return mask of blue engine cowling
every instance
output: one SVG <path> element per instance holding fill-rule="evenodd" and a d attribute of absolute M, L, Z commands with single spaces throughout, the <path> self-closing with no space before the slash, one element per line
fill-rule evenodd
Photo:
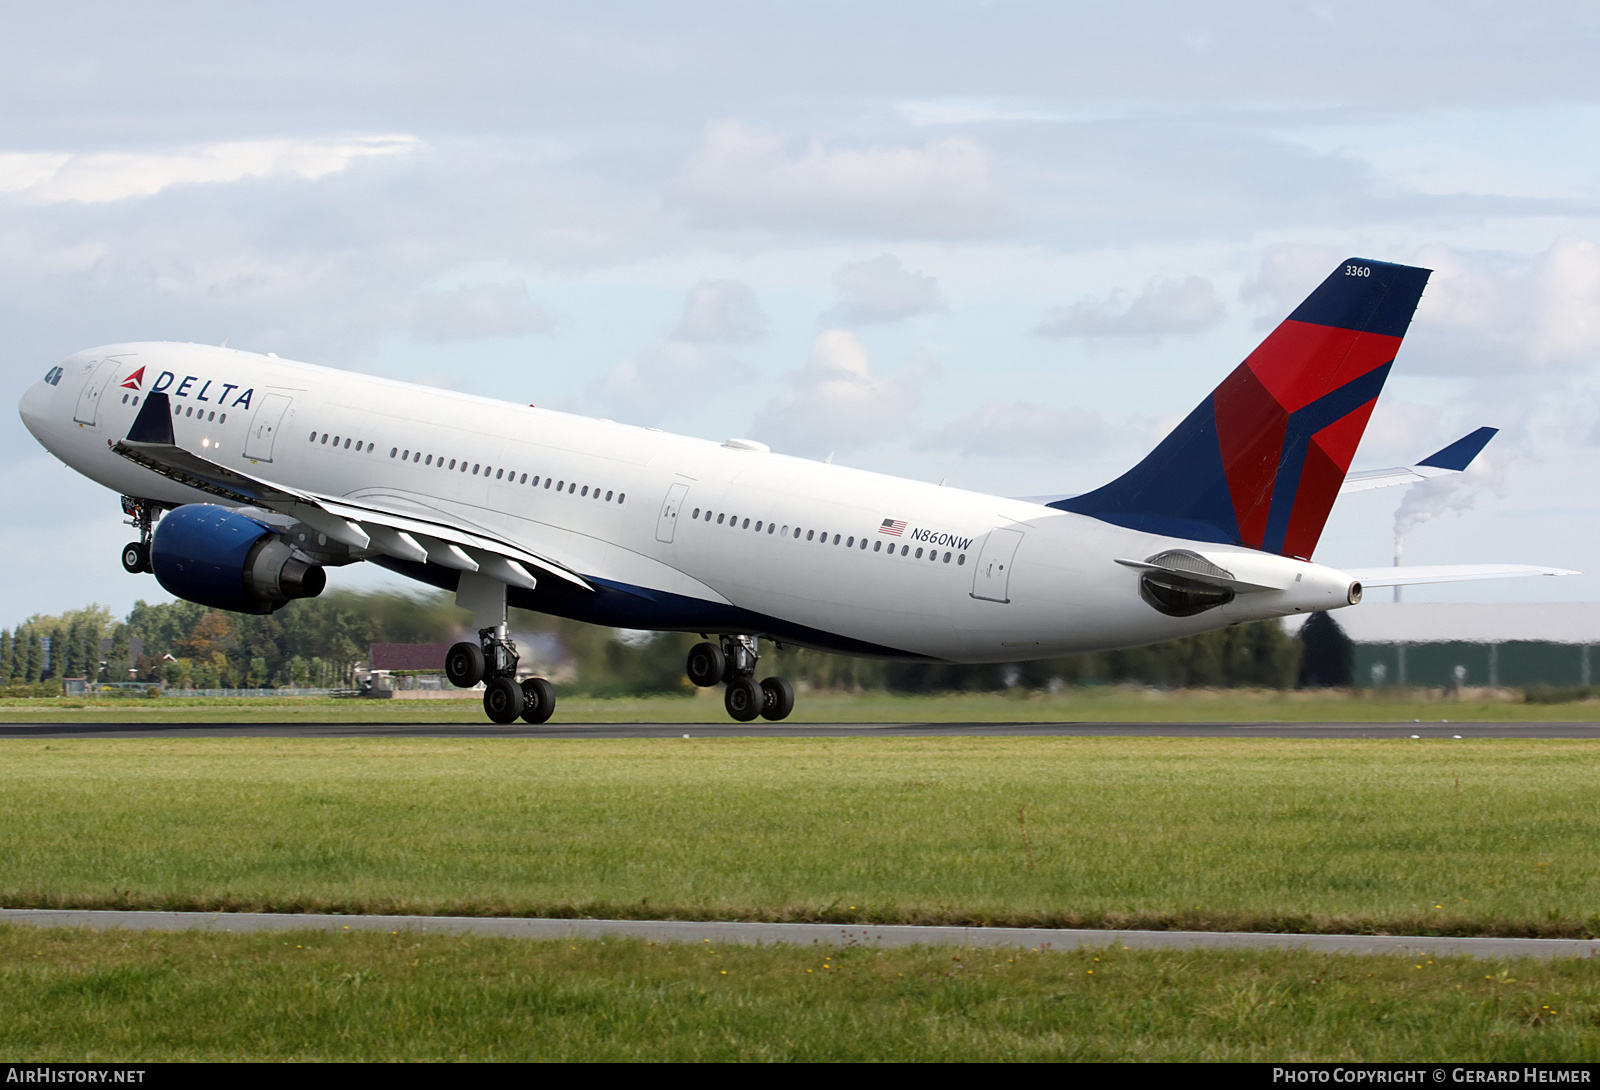
<path fill-rule="evenodd" d="M 298 558 L 273 528 L 257 520 L 218 505 L 190 504 L 172 510 L 156 524 L 150 550 L 151 567 L 159 583 L 174 596 L 215 608 L 244 613 L 269 614 L 293 599 L 318 596 L 327 584 L 323 568 Z"/>

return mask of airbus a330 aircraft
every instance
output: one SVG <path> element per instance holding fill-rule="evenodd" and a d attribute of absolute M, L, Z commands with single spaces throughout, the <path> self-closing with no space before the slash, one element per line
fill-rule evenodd
<path fill-rule="evenodd" d="M 725 709 L 736 720 L 787 717 L 795 696 L 785 679 L 754 680 L 761 638 L 844 654 L 971 663 L 1015 661 L 1152 643 L 1233 624 L 1352 605 L 1372 586 L 1566 571 L 1504 565 L 1340 571 L 1310 560 L 1337 494 L 1462 470 L 1495 432 L 1485 427 L 1412 467 L 1346 476 L 1430 271 L 1354 258 L 1342 264 L 1144 460 L 1110 484 L 1078 497 L 1006 499 L 785 456 L 751 440 L 706 441 L 222 348 L 180 343 L 128 343 L 78 353 L 52 369 L 23 395 L 20 414 L 33 435 L 64 463 L 118 493 L 140 539 L 123 550 L 129 572 L 152 572 L 170 594 L 217 608 L 262 614 L 324 589 L 324 567 L 368 560 L 454 594 L 474 615 L 479 639 L 452 647 L 445 671 L 461 687 L 485 681 L 484 709 L 497 722 L 548 720 L 555 695 L 545 679 L 517 680 L 518 655 L 505 623 L 509 605 L 609 626 L 716 634 L 692 650 L 686 672 L 701 687 L 725 682 Z"/>

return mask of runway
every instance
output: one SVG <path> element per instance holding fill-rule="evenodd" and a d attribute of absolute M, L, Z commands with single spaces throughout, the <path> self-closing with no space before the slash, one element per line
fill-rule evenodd
<path fill-rule="evenodd" d="M 231 737 L 332 738 L 497 738 L 544 739 L 749 738 L 938 737 L 1115 737 L 1369 739 L 1600 739 L 1600 722 L 1447 722 L 1356 723 L 1046 722 L 743 724 L 725 722 L 676 724 L 595 723 L 591 724 L 499 725 L 491 723 L 248 723 L 191 721 L 162 723 L 0 723 L 0 738 L 206 738 Z"/>
<path fill-rule="evenodd" d="M 1492 958 L 1594 958 L 1600 951 L 1600 940 L 1301 934 L 922 926 L 464 917 L 130 911 L 30 910 L 0 910 L 0 925 L 138 930 L 247 932 L 312 930 L 337 933 L 350 930 L 454 934 L 551 940 L 629 938 L 661 943 L 698 942 L 747 945 L 785 944 L 887 948 L 920 945 L 1057 950 L 1116 947 L 1144 950 L 1255 950 L 1298 949 L 1323 953 Z"/>

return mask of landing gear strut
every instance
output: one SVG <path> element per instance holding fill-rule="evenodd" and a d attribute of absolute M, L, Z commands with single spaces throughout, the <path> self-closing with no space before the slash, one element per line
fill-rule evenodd
<path fill-rule="evenodd" d="M 736 721 L 749 722 L 760 716 L 774 722 L 786 718 L 794 708 L 794 691 L 789 682 L 781 677 L 770 677 L 756 684 L 753 677 L 760 655 L 756 637 L 748 635 L 723 635 L 719 638 L 720 646 L 707 641 L 695 645 L 687 657 L 686 672 L 691 683 L 706 688 L 726 681 L 724 699 L 726 712 Z"/>
<path fill-rule="evenodd" d="M 150 556 L 150 543 L 152 536 L 152 526 L 157 509 L 146 500 L 124 495 L 121 499 L 122 511 L 129 517 L 126 524 L 136 527 L 140 540 L 126 544 L 122 551 L 122 563 L 126 571 L 131 574 L 148 573 L 152 571 Z"/>
<path fill-rule="evenodd" d="M 520 654 L 509 634 L 505 618 L 505 585 L 487 576 L 462 572 L 457 591 L 458 604 L 473 611 L 478 627 L 478 643 L 461 641 L 451 647 L 446 655 L 445 671 L 452 684 L 465 689 L 485 680 L 484 709 L 490 720 L 508 725 L 520 718 L 532 724 L 547 722 L 555 708 L 555 690 L 547 680 L 539 678 L 516 680 Z"/>

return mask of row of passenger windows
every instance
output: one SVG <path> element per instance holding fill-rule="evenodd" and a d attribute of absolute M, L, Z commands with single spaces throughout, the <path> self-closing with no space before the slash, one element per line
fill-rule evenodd
<path fill-rule="evenodd" d="M 362 441 L 354 441 L 346 436 L 342 441 L 342 449 L 352 449 L 352 441 L 356 452 L 371 452 L 376 444 Z M 330 444 L 336 448 L 341 446 L 341 436 L 333 435 Z M 320 441 L 322 445 L 328 445 L 330 441 L 329 433 L 320 433 Z M 314 443 L 318 442 L 319 436 L 318 432 L 313 431 L 310 436 L 310 441 Z"/>
<path fill-rule="evenodd" d="M 202 409 L 198 415 L 204 421 L 222 423 L 226 421 L 226 412 L 219 414 L 215 411 L 207 412 Z M 194 406 L 187 406 L 175 405 L 173 409 L 175 417 L 193 417 L 197 415 Z M 139 396 L 124 394 L 122 400 L 122 404 L 129 404 L 131 395 L 131 404 L 136 406 L 139 402 Z"/>
<path fill-rule="evenodd" d="M 829 544 L 829 532 L 805 529 L 756 520 L 752 526 L 752 519 L 724 513 L 714 513 L 709 509 L 695 508 L 691 517 L 695 520 L 715 521 L 717 525 L 727 525 L 731 528 L 751 530 L 798 540 L 804 535 L 804 540 Z M 860 538 L 833 533 L 831 545 L 866 550 L 871 539 L 864 536 Z M 940 562 L 941 556 L 937 549 L 915 548 L 914 553 L 910 545 L 900 544 L 898 555 L 923 559 L 925 552 L 930 562 Z M 942 562 L 948 564 L 954 558 L 958 566 L 964 565 L 966 554 L 947 551 L 942 554 Z M 883 552 L 884 539 L 871 540 L 873 553 Z M 890 540 L 886 555 L 896 555 L 895 542 Z"/>
<path fill-rule="evenodd" d="M 625 493 L 602 489 L 598 486 L 584 485 L 537 475 L 519 474 L 516 470 L 496 469 L 490 466 L 453 459 L 446 460 L 443 456 L 425 455 L 421 452 L 391 448 L 391 458 L 449 470 L 459 470 L 488 478 L 492 472 L 495 479 L 514 484 L 522 484 L 565 492 L 608 502 L 625 503 Z"/>

